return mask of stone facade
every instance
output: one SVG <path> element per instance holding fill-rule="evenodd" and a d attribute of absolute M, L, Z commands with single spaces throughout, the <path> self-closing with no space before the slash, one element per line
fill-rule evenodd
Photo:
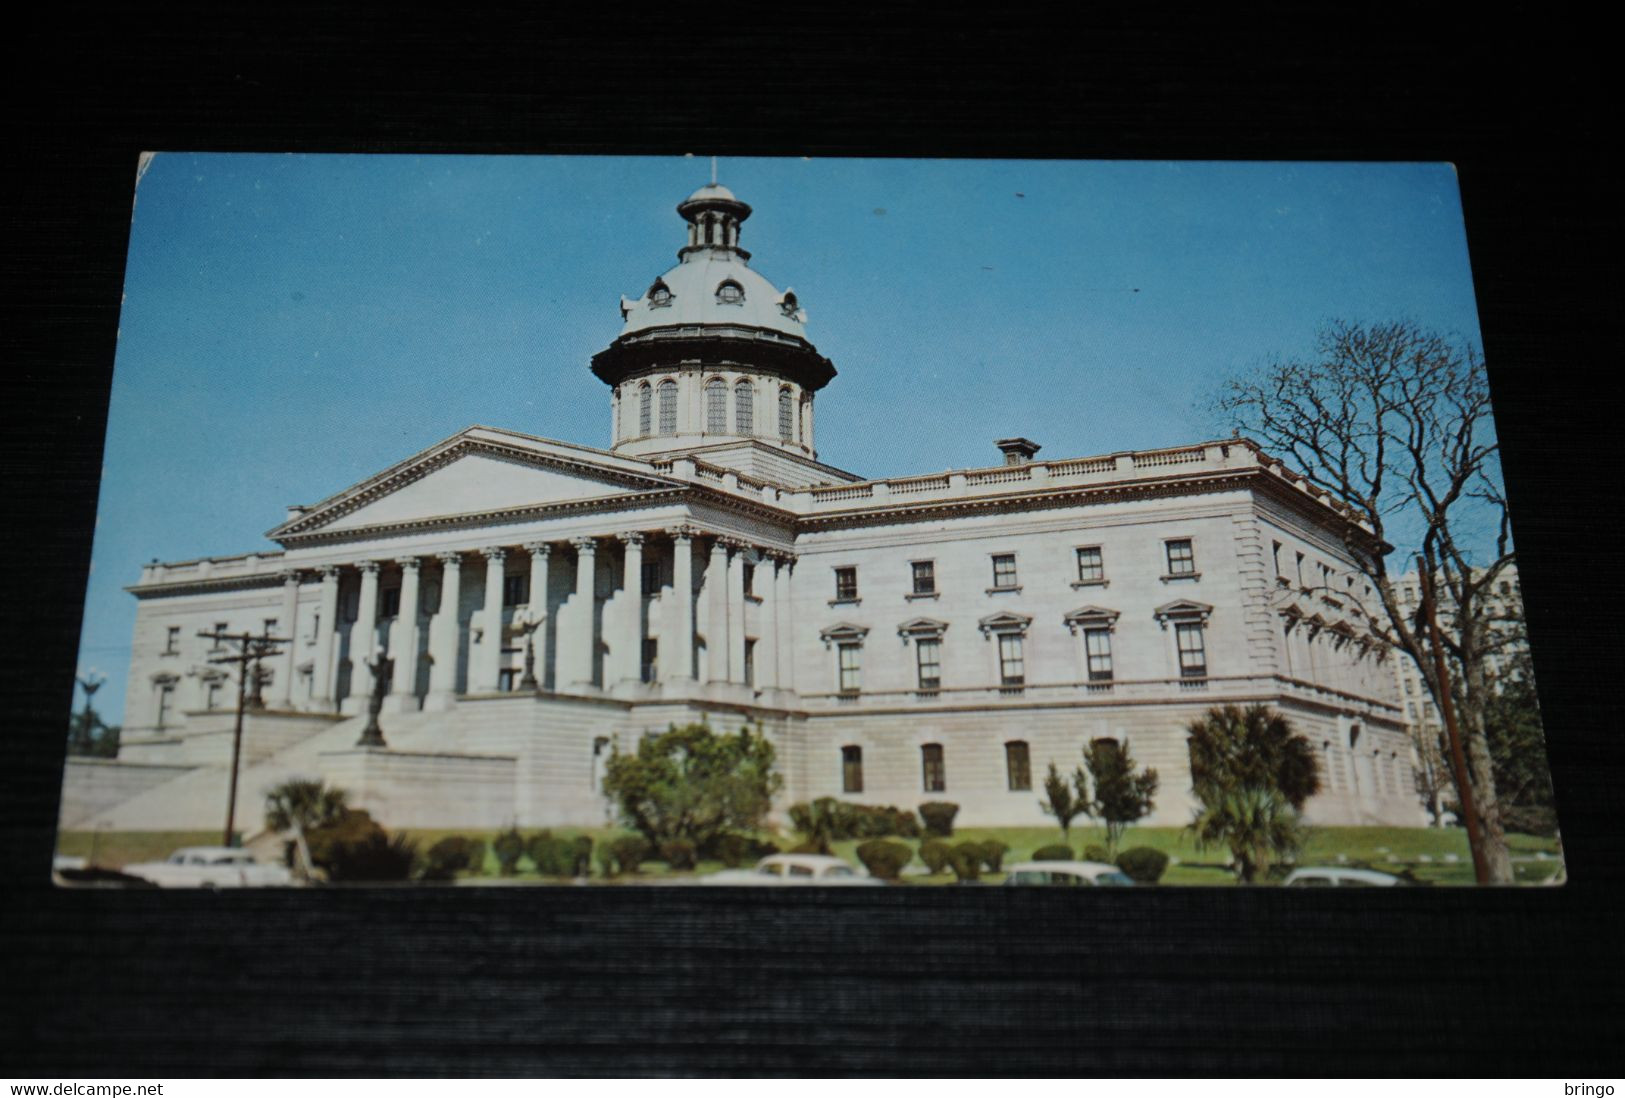
<path fill-rule="evenodd" d="M 267 666 L 266 709 L 251 715 L 243 804 L 286 775 L 327 776 L 393 827 L 600 824 L 608 817 L 599 784 L 608 755 L 671 723 L 757 724 L 777 743 L 788 803 L 825 795 L 884 805 L 954 800 L 964 824 L 1041 824 L 1036 790 L 1050 761 L 1070 771 L 1089 738 L 1116 736 L 1163 776 L 1153 823 L 1184 824 L 1191 811 L 1184 726 L 1211 704 L 1265 702 L 1283 708 L 1323 751 L 1326 790 L 1308 806 L 1312 821 L 1419 824 L 1410 748 L 1389 655 L 1359 631 L 1335 591 L 1362 583 L 1349 552 L 1381 547 L 1341 509 L 1247 439 L 1045 462 L 1025 439 L 1003 440 L 1001 463 L 927 476 L 866 480 L 816 461 L 811 398 L 835 373 L 803 335 L 804 310 L 748 269 L 737 239 L 748 207 L 714 186 L 679 206 L 690 229 L 679 265 L 622 308 L 626 329 L 592 367 L 612 387 L 611 451 L 474 426 L 324 501 L 295 509 L 268 536 L 279 548 L 237 557 L 148 565 L 130 590 L 140 603 L 127 693 L 123 759 L 189 770 L 89 817 L 107 827 L 216 825 L 223 785 L 217 735 L 235 703 L 235 688 L 209 660 L 214 629 L 291 637 Z M 395 661 L 383 718 L 387 748 L 356 748 L 376 655 Z M 528 646 L 536 686 L 524 686 Z"/>

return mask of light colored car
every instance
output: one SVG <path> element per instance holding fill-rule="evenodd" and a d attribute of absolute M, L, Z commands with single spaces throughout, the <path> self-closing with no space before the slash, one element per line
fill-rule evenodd
<path fill-rule="evenodd" d="M 710 885 L 751 886 L 876 886 L 884 882 L 860 873 L 839 857 L 808 854 L 780 854 L 765 857 L 751 870 L 726 870 L 703 878 L 702 883 Z"/>
<path fill-rule="evenodd" d="M 1292 887 L 1386 887 L 1406 884 L 1407 882 L 1393 875 L 1372 870 L 1343 867 L 1310 867 L 1294 870 L 1283 880 L 1283 886 Z"/>
<path fill-rule="evenodd" d="M 165 861 L 141 863 L 124 867 L 124 873 L 150 881 L 162 887 L 269 887 L 290 886 L 295 882 L 288 868 L 258 863 L 250 852 L 238 848 L 218 847 L 188 847 L 176 850 Z"/>
<path fill-rule="evenodd" d="M 1117 867 L 1109 864 L 1089 861 L 1027 861 L 1007 866 L 1005 884 L 1013 886 L 1114 887 L 1133 886 L 1135 882 Z"/>

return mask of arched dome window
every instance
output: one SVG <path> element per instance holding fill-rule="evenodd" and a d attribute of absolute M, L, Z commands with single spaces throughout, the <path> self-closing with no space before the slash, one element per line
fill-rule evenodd
<path fill-rule="evenodd" d="M 736 281 L 729 279 L 719 285 L 716 292 L 716 300 L 721 304 L 742 304 L 746 298 L 743 287 Z"/>
<path fill-rule="evenodd" d="M 659 430 L 662 435 L 675 435 L 677 431 L 678 386 L 676 382 L 668 379 L 659 384 Z"/>
<path fill-rule="evenodd" d="M 672 304 L 673 296 L 668 286 L 661 279 L 657 279 L 650 289 L 647 295 L 650 308 L 668 307 Z"/>
<path fill-rule="evenodd" d="M 644 437 L 652 434 L 651 419 L 651 411 L 652 391 L 650 385 L 646 382 L 639 388 L 639 436 Z"/>
<path fill-rule="evenodd" d="M 793 292 L 787 290 L 780 302 L 781 311 L 784 316 L 794 319 L 799 309 L 798 300 Z"/>
<path fill-rule="evenodd" d="M 705 384 L 707 415 L 706 431 L 713 434 L 723 434 L 727 433 L 726 414 L 727 386 L 721 378 L 713 378 Z"/>
<path fill-rule="evenodd" d="M 750 382 L 742 380 L 735 385 L 735 433 L 741 435 L 749 435 L 753 433 L 754 389 Z"/>
<path fill-rule="evenodd" d="M 784 441 L 793 441 L 794 435 L 794 419 L 793 398 L 790 388 L 781 388 L 778 397 L 778 428 L 780 438 Z"/>

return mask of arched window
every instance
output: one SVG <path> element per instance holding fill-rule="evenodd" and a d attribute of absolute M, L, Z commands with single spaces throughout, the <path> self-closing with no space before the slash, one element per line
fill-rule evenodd
<path fill-rule="evenodd" d="M 785 441 L 793 441 L 794 435 L 794 419 L 793 398 L 790 388 L 781 388 L 778 399 L 778 428 L 781 439 Z"/>
<path fill-rule="evenodd" d="M 644 383 L 639 389 L 639 429 L 638 433 L 640 437 L 647 436 L 652 433 L 651 417 L 652 411 L 652 391 L 649 383 Z"/>
<path fill-rule="evenodd" d="M 735 385 L 735 433 L 741 435 L 749 435 L 753 433 L 754 388 L 749 381 L 741 381 Z"/>
<path fill-rule="evenodd" d="M 647 295 L 649 306 L 653 308 L 666 307 L 671 304 L 673 296 L 668 286 L 662 280 L 657 279 L 650 289 Z"/>
<path fill-rule="evenodd" d="M 723 282 L 717 287 L 716 298 L 719 303 L 726 304 L 742 304 L 745 298 L 744 289 L 739 283 L 730 279 Z"/>
<path fill-rule="evenodd" d="M 659 387 L 659 430 L 662 435 L 675 435 L 677 430 L 678 385 L 669 379 L 662 382 Z"/>
<path fill-rule="evenodd" d="M 787 317 L 795 319 L 799 308 L 797 299 L 795 293 L 787 291 L 784 295 L 780 302 L 781 312 Z"/>
<path fill-rule="evenodd" d="M 725 434 L 727 430 L 726 419 L 726 384 L 721 378 L 713 378 L 707 382 L 705 388 L 707 411 L 707 432 L 714 434 Z"/>

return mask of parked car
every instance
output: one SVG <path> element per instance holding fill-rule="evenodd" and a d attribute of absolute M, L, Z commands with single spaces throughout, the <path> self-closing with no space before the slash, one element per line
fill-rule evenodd
<path fill-rule="evenodd" d="M 1005 885 L 1018 886 L 1037 885 L 1071 887 L 1112 887 L 1133 886 L 1135 882 L 1117 867 L 1106 863 L 1086 861 L 1030 861 L 1015 863 L 1006 867 Z"/>
<path fill-rule="evenodd" d="M 875 886 L 883 883 L 879 880 L 860 873 L 843 860 L 832 856 L 805 854 L 779 854 L 765 857 L 750 870 L 726 870 L 703 878 L 702 883 L 714 885 L 747 886 L 805 886 Z"/>
<path fill-rule="evenodd" d="M 141 863 L 124 867 L 124 874 L 142 878 L 162 887 L 276 887 L 293 885 L 292 873 L 285 867 L 261 864 L 247 850 L 225 847 L 187 847 L 175 851 L 165 861 Z"/>
<path fill-rule="evenodd" d="M 1294 870 L 1283 880 L 1283 885 L 1289 887 L 1384 887 L 1402 885 L 1409 883 L 1394 875 L 1372 870 L 1344 867 L 1308 867 Z"/>

